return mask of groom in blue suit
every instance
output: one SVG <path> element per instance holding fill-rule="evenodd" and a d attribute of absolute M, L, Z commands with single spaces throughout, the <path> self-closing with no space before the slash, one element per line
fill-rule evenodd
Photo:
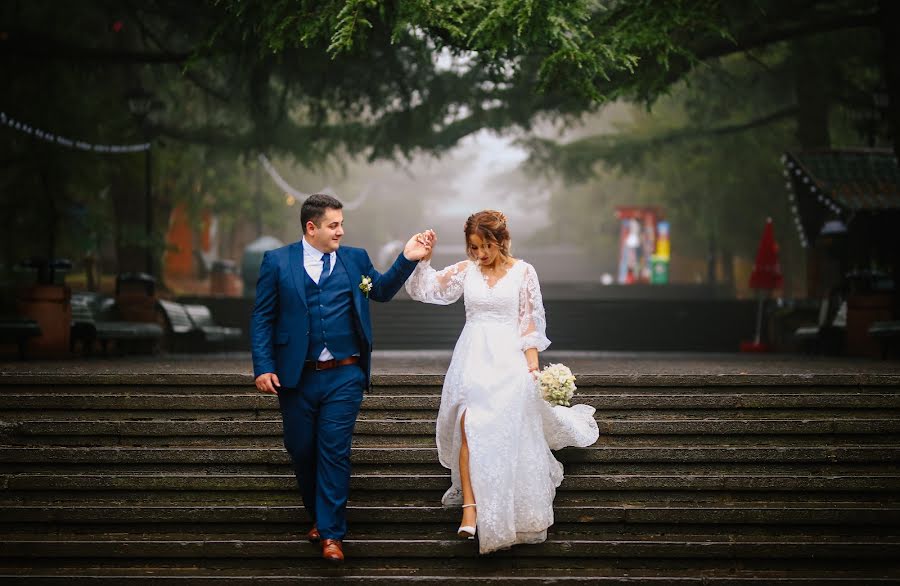
<path fill-rule="evenodd" d="M 254 374 L 258 391 L 277 395 L 283 420 L 284 444 L 292 460 L 304 505 L 314 524 L 306 537 L 313 542 L 321 541 L 324 559 L 334 562 L 343 562 L 342 540 L 346 532 L 345 510 L 349 491 L 351 439 L 364 391 L 370 384 L 372 337 L 368 300 L 390 301 L 431 247 L 428 235 L 415 234 L 386 273 L 377 273 L 364 249 L 339 246 L 344 233 L 342 203 L 329 195 L 315 194 L 304 201 L 300 214 L 305 233 L 301 241 L 265 253 L 261 265 L 251 323 L 251 337 Z"/>

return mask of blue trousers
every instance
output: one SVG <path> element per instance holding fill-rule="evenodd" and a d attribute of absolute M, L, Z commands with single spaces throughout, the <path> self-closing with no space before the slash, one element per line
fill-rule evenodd
<path fill-rule="evenodd" d="M 359 365 L 348 365 L 322 371 L 304 370 L 298 388 L 282 388 L 277 391 L 283 423 L 284 443 L 292 461 L 305 509 L 317 527 L 322 538 L 343 539 L 346 533 L 346 509 L 351 471 L 350 458 L 352 436 L 366 384 L 366 374 Z"/>

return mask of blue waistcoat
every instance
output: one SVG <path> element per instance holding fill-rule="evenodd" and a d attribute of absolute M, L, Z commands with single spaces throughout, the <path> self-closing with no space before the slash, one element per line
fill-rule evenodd
<path fill-rule="evenodd" d="M 321 287 L 312 280 L 304 269 L 307 302 L 310 314 L 310 330 L 308 352 L 305 360 L 317 360 L 325 346 L 338 361 L 360 352 L 360 344 L 355 325 L 352 291 L 349 279 L 342 263 L 337 261 L 330 275 L 326 277 Z"/>

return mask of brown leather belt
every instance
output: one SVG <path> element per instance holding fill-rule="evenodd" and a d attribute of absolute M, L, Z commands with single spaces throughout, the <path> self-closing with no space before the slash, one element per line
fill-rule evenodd
<path fill-rule="evenodd" d="M 334 359 L 323 361 L 306 361 L 304 365 L 304 369 L 315 370 L 326 370 L 345 365 L 355 364 L 359 362 L 360 358 L 359 356 L 351 356 L 340 360 Z"/>

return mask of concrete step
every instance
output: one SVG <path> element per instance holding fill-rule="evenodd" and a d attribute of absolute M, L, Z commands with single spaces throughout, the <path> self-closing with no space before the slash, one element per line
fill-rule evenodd
<path fill-rule="evenodd" d="M 126 524 L 101 520 L 53 526 L 43 523 L 20 523 L 0 526 L 0 532 L 6 539 L 29 540 L 52 538 L 58 540 L 78 540 L 126 535 L 159 541 L 193 539 L 206 535 L 237 539 L 304 538 L 310 524 L 307 520 L 282 517 L 265 521 L 239 520 L 231 523 L 226 520 L 208 522 L 135 522 Z M 548 530 L 548 536 L 560 540 L 571 538 L 631 539 L 636 535 L 645 538 L 664 537 L 691 540 L 699 537 L 736 538 L 744 540 L 772 539 L 772 529 L 766 525 L 745 523 L 733 524 L 682 524 L 642 523 L 638 524 L 565 522 L 559 521 Z M 458 514 L 456 519 L 441 522 L 392 524 L 355 522 L 349 530 L 347 538 L 374 537 L 382 539 L 426 538 L 431 539 L 455 538 L 459 522 Z M 817 538 L 830 539 L 838 536 L 842 538 L 870 539 L 876 534 L 880 537 L 899 537 L 896 527 L 855 525 L 846 526 L 803 524 L 778 524 L 778 537 L 791 540 Z"/>
<path fill-rule="evenodd" d="M 621 377 L 616 378 L 602 375 L 581 375 L 577 374 L 578 395 L 618 395 L 626 392 L 631 395 L 688 394 L 728 394 L 738 392 L 745 395 L 792 394 L 808 395 L 813 394 L 843 395 L 848 394 L 876 395 L 886 393 L 896 393 L 900 385 L 900 377 L 895 376 L 875 384 L 871 381 L 861 384 L 857 381 L 848 381 L 843 377 L 821 379 L 814 375 L 797 375 L 782 377 L 753 377 L 728 384 L 719 382 L 716 377 L 698 375 L 692 383 L 686 383 L 679 377 Z M 33 376 L 0 373 L 0 386 L 6 394 L 57 394 L 63 387 L 68 394 L 94 395 L 99 394 L 119 395 L 136 393 L 168 396 L 199 393 L 206 395 L 258 395 L 251 377 L 240 377 L 229 384 L 205 384 L 201 377 L 191 377 L 187 380 L 181 377 L 154 376 L 149 379 L 120 373 L 100 379 L 89 375 L 57 377 L 49 373 Z M 443 375 L 384 375 L 374 374 L 367 396 L 385 395 L 396 396 L 440 396 L 442 388 Z M 617 384 L 602 384 L 611 380 Z M 165 384 L 166 379 L 172 380 L 172 384 Z"/>
<path fill-rule="evenodd" d="M 577 559 L 564 566 L 549 558 L 501 556 L 467 556 L 443 559 L 393 560 L 388 569 L 373 558 L 350 558 L 340 570 L 310 558 L 280 558 L 245 560 L 236 563 L 225 560 L 156 560 L 151 570 L 145 565 L 122 560 L 93 561 L 89 559 L 51 560 L 31 559 L 27 566 L 12 560 L 0 560 L 0 577 L 5 583 L 48 584 L 124 583 L 155 584 L 185 583 L 196 584 L 329 584 L 355 585 L 407 583 L 423 586 L 442 586 L 449 583 L 504 585 L 509 584 L 585 584 L 614 585 L 653 584 L 658 586 L 714 584 L 724 586 L 754 584 L 804 585 L 819 584 L 850 584 L 859 585 L 896 583 L 898 568 L 889 562 L 870 561 L 866 570 L 840 560 L 817 559 L 767 560 L 742 559 L 739 568 L 731 561 L 696 559 L 687 564 L 683 561 L 651 558 L 614 560 L 601 558 L 593 561 Z"/>
<path fill-rule="evenodd" d="M 691 501 L 669 503 L 577 500 L 558 497 L 554 510 L 556 523 L 577 523 L 583 533 L 589 524 L 625 524 L 633 530 L 635 524 L 743 525 L 800 526 L 880 527 L 900 533 L 900 505 L 895 502 L 824 502 L 812 503 L 765 501 L 761 502 Z M 31 498 L 19 503 L 5 499 L 3 524 L 40 523 L 68 524 L 145 523 L 298 523 L 302 525 L 307 517 L 295 494 L 279 498 L 265 497 L 236 499 L 208 499 L 191 503 L 183 498 L 137 500 L 136 496 L 104 503 L 98 499 L 64 502 L 57 498 Z M 417 503 L 391 502 L 387 498 L 377 501 L 351 501 L 348 507 L 348 522 L 356 524 L 384 524 L 383 531 L 394 531 L 397 524 L 410 524 L 417 527 L 435 523 L 452 523 L 459 520 L 459 510 L 454 507 L 443 507 L 435 500 Z"/>
<path fill-rule="evenodd" d="M 681 393 L 672 391 L 655 394 L 633 394 L 628 392 L 600 395 L 578 394 L 574 402 L 593 405 L 598 411 L 632 409 L 783 409 L 787 408 L 840 409 L 860 408 L 877 409 L 900 409 L 900 392 L 826 394 L 810 393 L 742 393 L 737 391 L 726 393 Z M 247 411 L 265 410 L 278 413 L 277 397 L 255 393 L 223 395 L 195 393 L 175 395 L 147 394 L 138 393 L 110 394 L 104 391 L 92 394 L 54 393 L 0 393 L 0 417 L 5 417 L 6 413 L 27 410 L 46 410 L 52 413 L 73 410 L 166 411 L 180 410 Z M 366 395 L 361 408 L 368 410 L 396 411 L 401 410 L 438 410 L 440 396 L 382 395 Z"/>
<path fill-rule="evenodd" d="M 808 446 L 770 445 L 699 446 L 674 443 L 663 445 L 658 443 L 641 446 L 627 446 L 598 445 L 588 448 L 567 448 L 556 453 L 557 457 L 562 463 L 665 462 L 707 462 L 830 463 L 900 462 L 900 445 L 812 445 Z M 203 447 L 17 447 L 2 446 L 0 450 L 0 460 L 6 464 L 25 463 L 80 463 L 89 464 L 130 463 L 177 464 L 181 463 L 204 464 L 289 464 L 288 456 L 281 447 L 243 447 L 225 448 Z M 437 450 L 431 447 L 367 447 L 353 447 L 351 458 L 355 464 L 429 464 L 437 461 Z"/>
<path fill-rule="evenodd" d="M 833 506 L 891 507 L 900 500 L 900 494 L 886 491 L 880 492 L 821 491 L 805 493 L 781 491 L 705 491 L 675 490 L 653 491 L 615 490 L 603 491 L 570 489 L 557 494 L 555 503 L 561 506 L 593 506 L 599 504 L 654 507 L 675 505 L 681 507 L 692 504 L 717 507 L 739 506 L 745 504 L 756 507 L 766 503 L 781 507 L 811 506 L 819 508 Z M 64 505 L 93 504 L 106 506 L 125 505 L 158 507 L 167 505 L 192 506 L 199 504 L 238 506 L 280 506 L 300 504 L 296 490 L 232 490 L 190 491 L 158 489 L 149 490 L 43 491 L 28 490 L 24 491 L 8 490 L 0 493 L 0 503 L 8 505 Z M 439 506 L 442 493 L 449 487 L 449 483 L 437 489 L 420 488 L 404 491 L 378 488 L 365 491 L 361 490 L 351 491 L 349 501 L 366 506 Z"/>
<path fill-rule="evenodd" d="M 821 365 L 810 362 L 802 369 L 775 360 L 771 369 L 752 365 L 747 370 L 732 360 L 731 369 L 712 372 L 697 372 L 696 362 L 685 370 L 673 365 L 673 371 L 665 373 L 651 367 L 645 372 L 632 369 L 622 372 L 621 366 L 609 372 L 600 374 L 595 371 L 602 361 L 590 367 L 592 373 L 586 374 L 576 368 L 575 373 L 581 386 L 629 387 L 690 386 L 793 386 L 814 387 L 845 386 L 864 387 L 900 385 L 900 375 L 892 369 L 867 369 L 873 372 L 863 372 L 846 362 L 839 368 L 829 368 L 829 361 L 821 361 Z M 250 371 L 250 353 L 201 360 L 197 369 L 177 360 L 164 365 L 150 362 L 130 363 L 124 369 L 120 361 L 93 364 L 85 366 L 77 364 L 52 364 L 13 368 L 0 373 L 0 385 L 53 385 L 66 384 L 111 386 L 115 385 L 226 386 L 253 385 L 253 377 Z M 394 368 L 375 373 L 372 379 L 375 386 L 441 385 L 443 381 L 442 359 L 426 367 L 427 373 L 418 372 L 424 363 L 414 359 L 404 372 Z M 237 371 L 232 364 L 223 364 L 222 359 L 246 362 L 246 371 Z"/>
<path fill-rule="evenodd" d="M 682 508 L 694 506 L 721 508 L 748 506 L 757 508 L 766 504 L 776 508 L 796 508 L 810 507 L 817 509 L 832 507 L 893 508 L 900 497 L 896 491 L 824 491 L 805 493 L 765 490 L 709 491 L 687 490 L 601 490 L 569 488 L 557 492 L 555 504 L 561 507 L 623 506 L 630 507 L 675 507 Z M 279 490 L 264 489 L 186 490 L 155 488 L 134 490 L 98 489 L 92 491 L 78 490 L 8 490 L 0 494 L 0 501 L 4 506 L 15 507 L 35 505 L 68 507 L 73 506 L 100 506 L 104 507 L 127 506 L 157 508 L 171 506 L 195 507 L 199 504 L 221 507 L 281 507 L 299 505 L 300 501 L 296 488 Z M 440 486 L 433 482 L 434 488 L 412 487 L 405 490 L 377 487 L 351 490 L 350 501 L 361 506 L 405 506 L 428 507 L 439 506 L 448 484 Z"/>
<path fill-rule="evenodd" d="M 795 448 L 827 446 L 833 448 L 900 445 L 900 436 L 887 437 L 883 434 L 837 435 L 733 435 L 613 435 L 601 436 L 595 445 L 613 448 L 679 447 L 689 445 L 696 448 L 709 447 L 760 447 L 769 446 L 777 448 L 788 446 Z M 231 448 L 235 449 L 279 447 L 283 444 L 281 434 L 248 436 L 170 436 L 66 435 L 12 436 L 2 437 L 2 445 L 9 447 L 69 447 L 86 449 L 91 448 L 127 447 L 140 448 Z M 352 445 L 357 448 L 392 448 L 396 449 L 417 448 L 436 448 L 434 434 L 387 434 L 355 433 L 352 439 Z"/>
<path fill-rule="evenodd" d="M 597 418 L 600 433 L 607 435 L 645 435 L 694 434 L 727 435 L 738 434 L 749 435 L 826 434 L 877 434 L 900 433 L 900 419 L 856 418 L 829 418 L 816 414 L 812 417 L 800 419 L 794 418 L 777 418 L 763 419 L 755 418 L 741 419 L 719 418 L 669 418 L 622 420 Z"/>
<path fill-rule="evenodd" d="M 587 535 L 561 539 L 549 538 L 547 542 L 495 553 L 498 558 L 506 556 L 597 560 L 601 559 L 678 557 L 684 560 L 719 558 L 742 559 L 763 557 L 782 560 L 815 557 L 859 561 L 866 560 L 891 561 L 900 556 L 900 539 L 878 535 L 845 537 L 839 535 L 829 536 L 750 538 L 711 536 L 697 536 L 690 538 L 639 535 L 602 537 Z M 148 539 L 130 539 L 128 535 L 114 535 L 105 539 L 95 536 L 78 540 L 60 540 L 52 536 L 41 539 L 5 539 L 0 558 L 13 559 L 62 558 L 111 559 L 115 558 L 134 560 L 227 558 L 233 560 L 292 557 L 302 559 L 319 559 L 320 551 L 296 536 L 219 539 L 214 534 L 198 539 L 158 540 Z M 411 535 L 403 539 L 359 535 L 344 540 L 344 552 L 351 558 L 403 559 L 468 557 L 478 555 L 474 544 L 457 538 L 437 539 L 421 538 Z"/>
<path fill-rule="evenodd" d="M 714 482 L 716 478 L 799 478 L 820 479 L 827 483 L 832 478 L 857 478 L 891 476 L 900 476 L 900 463 L 880 462 L 839 463 L 827 462 L 814 463 L 742 462 L 692 462 L 689 468 L 678 462 L 570 462 L 565 465 L 566 476 L 655 477 L 690 477 L 707 478 L 706 482 Z M 290 464 L 242 463 L 209 464 L 205 463 L 172 463 L 156 464 L 124 461 L 119 463 L 81 463 L 63 462 L 53 463 L 51 468 L 40 462 L 0 463 L 0 472 L 3 476 L 36 474 L 73 475 L 188 475 L 292 475 Z M 422 475 L 447 475 L 448 471 L 435 461 L 416 463 L 358 463 L 353 466 L 353 474 L 389 475 L 394 474 L 415 476 Z"/>
<path fill-rule="evenodd" d="M 676 417 L 649 419 L 613 419 L 596 417 L 602 435 L 776 435 L 843 434 L 856 435 L 900 433 L 900 418 L 827 417 L 817 414 L 803 419 L 794 417 L 760 419 L 754 418 L 745 419 Z M 160 420 L 146 421 L 120 420 L 37 420 L 18 421 L 0 429 L 4 437 L 17 437 L 36 441 L 45 437 L 98 437 L 111 436 L 119 438 L 136 437 L 214 437 L 218 438 L 263 437 L 280 437 L 282 433 L 281 419 L 233 420 Z M 364 418 L 357 422 L 355 434 L 384 435 L 433 435 L 435 431 L 435 419 Z"/>
<path fill-rule="evenodd" d="M 683 473 L 597 474 L 567 474 L 559 490 L 632 491 L 691 491 L 840 491 L 871 492 L 900 491 L 900 474 L 864 474 L 835 471 L 817 474 L 747 474 L 727 473 L 699 474 L 692 471 Z M 194 491 L 246 491 L 251 490 L 296 491 L 296 480 L 292 473 L 238 474 L 197 472 L 191 473 L 165 473 L 157 471 L 152 473 L 52 473 L 48 472 L 0 474 L 0 491 L 93 491 L 116 490 L 142 491 L 165 490 Z M 355 470 L 351 479 L 351 490 L 445 490 L 449 483 L 449 473 L 398 473 L 394 470 L 375 470 L 366 471 Z"/>
<path fill-rule="evenodd" d="M 567 448 L 556 453 L 557 457 L 562 463 L 609 462 L 736 462 L 803 463 L 900 462 L 900 445 L 850 445 L 844 446 L 824 445 L 812 446 L 770 445 L 701 446 L 657 443 L 640 447 L 598 445 L 588 448 Z M 143 463 L 164 464 L 173 463 L 236 464 L 287 464 L 289 460 L 282 447 L 211 448 L 204 447 L 16 447 L 2 446 L 0 450 L 0 461 L 7 464 L 26 463 L 44 464 L 63 463 L 107 464 L 112 463 Z M 351 453 L 351 462 L 374 464 L 394 463 L 407 464 L 437 462 L 437 449 L 430 447 L 396 447 L 354 447 Z"/>
<path fill-rule="evenodd" d="M 685 541 L 714 538 L 730 538 L 743 541 L 768 541 L 780 539 L 796 541 L 807 540 L 833 541 L 846 539 L 867 540 L 877 536 L 889 541 L 900 541 L 900 530 L 895 526 L 867 526 L 860 524 L 844 527 L 830 525 L 780 524 L 776 536 L 759 524 L 695 523 L 678 525 L 644 522 L 629 524 L 602 522 L 573 522 L 560 520 L 548 529 L 548 537 L 556 540 L 577 539 L 629 540 L 640 539 L 672 539 Z M 205 535 L 219 539 L 304 539 L 309 521 L 294 521 L 283 517 L 266 522 L 235 521 L 199 522 L 192 523 L 138 522 L 125 526 L 119 523 L 71 523 L 48 529 L 46 525 L 31 523 L 0 525 L 2 540 L 37 541 L 51 540 L 56 541 L 94 539 L 109 541 L 125 538 L 131 540 L 168 541 L 194 540 Z M 403 515 L 403 521 L 387 525 L 381 522 L 357 521 L 348 530 L 347 539 L 455 539 L 460 515 L 454 510 L 455 515 L 444 520 L 430 520 L 426 523 L 410 522 L 409 515 Z"/>
<path fill-rule="evenodd" d="M 809 426 L 824 426 L 823 421 L 836 421 L 838 426 L 855 426 L 857 421 L 874 420 L 879 421 L 900 419 L 900 410 L 859 408 L 851 409 L 826 409 L 804 408 L 800 409 L 625 409 L 597 411 L 595 418 L 601 424 L 608 421 L 612 426 L 622 421 L 627 426 L 629 422 L 658 421 L 662 424 L 676 425 L 681 421 L 689 420 L 712 421 L 749 421 L 772 420 L 774 425 L 779 421 L 810 421 Z M 60 422 L 68 424 L 99 421 L 114 423 L 121 422 L 145 422 L 149 424 L 169 422 L 232 422 L 236 421 L 259 422 L 280 421 L 280 414 L 277 409 L 246 410 L 180 409 L 155 410 L 113 409 L 54 410 L 49 408 L 36 410 L 28 409 L 0 412 L 0 421 L 5 426 L 16 425 L 31 422 Z M 435 421 L 437 410 L 374 410 L 362 409 L 357 421 L 406 421 L 424 424 Z"/>
<path fill-rule="evenodd" d="M 647 372 L 615 372 L 586 374 L 576 369 L 579 387 L 617 388 L 622 387 L 648 388 L 669 387 L 689 388 L 700 387 L 789 387 L 820 388 L 839 387 L 870 388 L 900 386 L 900 375 L 889 369 L 881 372 L 864 372 L 847 364 L 841 369 L 833 369 L 826 360 L 822 365 L 809 364 L 802 370 L 783 364 L 764 369 L 752 368 L 746 372 L 735 364 L 735 372 L 694 372 L 674 370 L 666 374 L 650 367 Z M 253 377 L 249 370 L 250 355 L 245 353 L 236 360 L 246 361 L 246 372 L 235 372 L 233 363 L 223 366 L 217 361 L 204 361 L 193 369 L 177 362 L 170 365 L 134 364 L 124 368 L 120 364 L 62 365 L 23 367 L 19 366 L 0 373 L 0 385 L 9 387 L 29 385 L 46 386 L 70 385 L 91 386 L 147 386 L 236 387 L 253 388 Z M 371 377 L 374 387 L 440 386 L 443 382 L 443 367 L 429 368 L 434 374 L 401 371 L 377 372 Z"/>
<path fill-rule="evenodd" d="M 830 507 L 892 508 L 900 498 L 898 492 L 853 492 L 849 491 L 804 493 L 796 496 L 789 492 L 767 491 L 701 491 L 679 490 L 656 491 L 616 490 L 603 491 L 568 489 L 557 493 L 555 504 L 561 507 L 592 507 L 596 505 L 639 507 L 673 507 L 682 508 L 695 506 L 717 508 L 739 507 L 745 505 L 756 508 L 766 503 L 776 507 L 824 509 Z M 15 507 L 36 505 L 68 507 L 73 506 L 100 506 L 104 507 L 129 506 L 157 508 L 172 506 L 194 507 L 200 505 L 223 507 L 287 507 L 299 505 L 301 501 L 296 490 L 198 490 L 186 491 L 157 489 L 130 491 L 113 490 L 81 491 L 8 491 L 0 494 L 0 501 L 4 506 Z M 377 489 L 351 491 L 350 502 L 366 506 L 387 506 L 393 503 L 397 506 L 430 507 L 439 506 L 447 485 L 441 488 L 415 488 L 408 490 Z"/>
<path fill-rule="evenodd" d="M 199 448 L 208 447 L 231 448 L 265 448 L 283 445 L 282 434 L 236 436 L 221 435 L 172 435 L 168 436 L 108 435 L 41 435 L 2 437 L 3 443 L 8 446 L 32 446 L 110 447 L 114 446 L 133 447 L 158 447 Z M 355 433 L 352 439 L 352 445 L 358 447 L 392 447 L 401 448 L 436 447 L 434 434 L 403 435 Z"/>
<path fill-rule="evenodd" d="M 713 585 L 729 586 L 753 584 L 772 584 L 782 586 L 810 586 L 811 584 L 869 586 L 896 584 L 895 572 L 891 570 L 880 573 L 868 571 L 843 571 L 826 573 L 802 570 L 786 570 L 780 573 L 766 572 L 735 571 L 716 576 L 689 569 L 686 574 L 662 572 L 649 576 L 630 570 L 601 571 L 594 569 L 582 570 L 583 575 L 551 570 L 535 570 L 533 577 L 520 572 L 511 577 L 505 570 L 502 576 L 473 571 L 463 574 L 455 569 L 444 569 L 425 576 L 418 572 L 400 575 L 381 572 L 377 569 L 366 571 L 343 572 L 340 577 L 333 577 L 334 568 L 272 570 L 271 575 L 260 575 L 255 571 L 234 572 L 211 571 L 193 566 L 177 571 L 168 576 L 155 572 L 150 576 L 146 575 L 148 569 L 142 567 L 124 568 L 108 571 L 106 567 L 81 571 L 64 569 L 35 572 L 28 568 L 16 573 L 1 573 L 0 578 L 7 584 L 36 584 L 65 586 L 102 583 L 117 584 L 164 584 L 189 582 L 193 585 L 227 584 L 232 585 L 255 584 L 279 585 L 314 584 L 351 586 L 360 585 L 373 585 L 414 584 L 418 586 L 440 586 L 457 583 L 477 585 L 538 584 L 586 584 L 602 586 L 633 585 L 637 583 L 653 584 L 657 586 L 698 585 Z"/>
<path fill-rule="evenodd" d="M 33 394 L 54 395 L 65 389 L 66 394 L 76 394 L 88 396 L 99 394 L 114 395 L 140 394 L 166 396 L 195 394 L 236 396 L 245 395 L 269 397 L 257 392 L 253 382 L 248 378 L 240 384 L 206 385 L 199 381 L 183 384 L 118 384 L 129 379 L 127 375 L 118 376 L 113 384 L 82 384 L 78 381 L 64 380 L 49 385 L 42 379 L 32 384 L 27 383 L 17 384 L 4 384 L 0 372 L 0 386 L 6 394 Z M 365 393 L 369 395 L 384 394 L 411 396 L 416 395 L 437 396 L 441 394 L 442 384 L 385 385 L 376 383 L 379 377 L 375 374 L 373 387 Z M 879 387 L 871 387 L 875 393 Z"/>

